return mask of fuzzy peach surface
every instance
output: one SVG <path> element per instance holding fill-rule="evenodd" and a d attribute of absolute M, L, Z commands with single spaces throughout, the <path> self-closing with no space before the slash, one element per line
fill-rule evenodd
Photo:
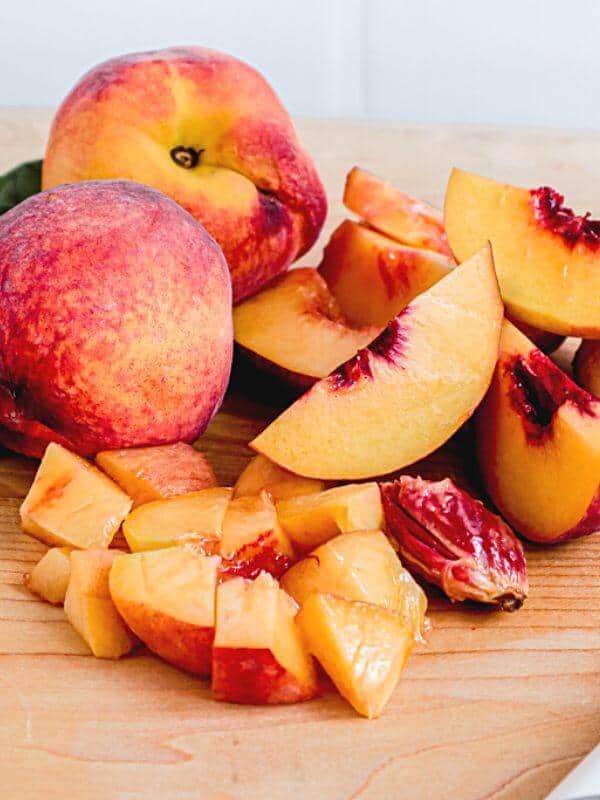
<path fill-rule="evenodd" d="M 87 456 L 105 449 L 193 440 L 201 434 L 220 404 L 227 385 L 232 357 L 231 286 L 222 252 L 198 222 L 167 197 L 148 187 L 126 181 L 99 181 L 59 187 L 32 197 L 4 215 L 0 221 L 0 443 L 31 456 L 40 456 L 51 439 Z"/>
<path fill-rule="evenodd" d="M 315 242 L 326 215 L 326 195 L 310 157 L 303 151 L 290 118 L 272 88 L 256 70 L 232 57 L 206 48 L 184 47 L 117 57 L 94 68 L 81 79 L 61 105 L 53 124 L 43 165 L 43 188 L 62 183 L 100 178 L 124 178 L 144 182 L 165 192 L 198 219 L 222 246 L 232 274 L 235 301 L 243 299 L 286 268 Z M 192 148 L 199 161 L 191 168 L 182 167 L 172 157 L 173 148 Z"/>

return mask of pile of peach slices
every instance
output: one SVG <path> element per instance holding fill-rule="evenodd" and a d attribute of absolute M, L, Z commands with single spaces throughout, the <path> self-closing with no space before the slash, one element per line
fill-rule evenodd
<path fill-rule="evenodd" d="M 294 269 L 234 308 L 235 339 L 242 356 L 304 392 L 250 444 L 256 454 L 232 488 L 220 487 L 204 455 L 186 443 L 98 453 L 95 465 L 57 444 L 49 444 L 21 511 L 22 528 L 51 547 L 26 579 L 29 589 L 53 604 L 64 604 L 66 616 L 97 657 L 120 658 L 140 642 L 170 664 L 211 681 L 215 698 L 236 703 L 290 703 L 306 700 L 334 687 L 362 716 L 377 717 L 390 698 L 412 648 L 428 630 L 426 595 L 413 576 L 436 586 L 452 600 L 487 603 L 508 611 L 520 608 L 528 593 L 526 561 L 517 533 L 540 544 L 558 542 L 600 530 L 600 380 L 600 223 L 573 214 L 552 189 L 523 190 L 454 170 L 448 188 L 444 215 L 355 167 L 348 177 L 343 201 L 362 221 L 345 220 L 331 236 L 318 269 Z M 473 416 L 466 434 L 474 438 L 482 489 L 449 478 L 427 480 L 408 468 L 447 442 Z M 585 337 L 574 364 L 577 384 L 547 355 L 567 336 Z M 502 518 L 478 497 L 488 497 Z"/>

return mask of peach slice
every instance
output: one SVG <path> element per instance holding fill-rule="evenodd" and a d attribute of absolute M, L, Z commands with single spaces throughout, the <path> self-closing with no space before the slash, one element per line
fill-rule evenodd
<path fill-rule="evenodd" d="M 310 555 L 290 568 L 281 579 L 281 586 L 302 606 L 309 595 L 315 592 L 332 594 L 346 599 L 371 603 L 398 613 L 405 621 L 414 637 L 420 638 L 424 628 L 427 599 L 425 593 L 404 568 L 386 536 L 380 530 L 349 532 L 338 536 L 312 551 Z"/>
<path fill-rule="evenodd" d="M 587 340 L 582 342 L 577 351 L 573 366 L 576 379 L 579 384 L 591 394 L 600 399 L 600 341 L 596 340 Z"/>
<path fill-rule="evenodd" d="M 319 270 L 339 304 L 343 312 L 354 324 L 384 326 L 416 296 L 429 288 L 448 273 L 456 265 L 453 259 L 437 252 L 403 245 L 362 224 L 346 219 L 333 233 L 324 250 Z"/>
<path fill-rule="evenodd" d="M 450 480 L 431 481 L 404 475 L 399 480 L 382 484 L 381 489 L 386 518 L 386 530 L 395 543 L 402 558 L 414 571 L 438 586 L 454 601 L 467 599 L 498 605 L 505 610 L 512 611 L 520 608 L 528 592 L 527 570 L 522 546 L 506 523 L 477 500 Z"/>
<path fill-rule="evenodd" d="M 318 690 L 317 677 L 312 659 L 307 651 L 295 620 L 297 608 L 294 602 L 269 574 L 263 573 L 253 581 L 235 578 L 220 584 L 217 589 L 217 608 L 212 670 L 212 688 L 217 699 L 237 703 L 270 704 L 300 702 L 314 697 Z"/>
<path fill-rule="evenodd" d="M 131 509 L 132 501 L 114 482 L 82 458 L 55 443 L 50 443 L 47 447 L 31 487 L 20 509 L 21 522 L 24 530 L 47 544 L 80 548 L 108 547 L 121 523 Z"/>
<path fill-rule="evenodd" d="M 31 573 L 25 577 L 25 584 L 28 589 L 50 603 L 56 605 L 63 605 L 71 573 L 71 563 L 70 558 L 71 548 L 50 548 L 34 567 Z"/>
<path fill-rule="evenodd" d="M 110 573 L 109 586 L 112 599 L 119 613 L 131 629 L 148 648 L 172 665 L 203 677 L 210 675 L 215 622 L 215 596 L 220 558 L 216 556 L 205 556 L 186 546 L 120 556 L 115 560 Z"/>
<path fill-rule="evenodd" d="M 231 495 L 231 488 L 217 487 L 144 504 L 132 511 L 123 523 L 123 533 L 132 552 L 165 548 L 189 542 L 204 545 L 209 549 L 216 549 L 221 538 L 224 517 Z"/>
<path fill-rule="evenodd" d="M 370 326 L 357 327 L 351 324 L 342 312 L 324 280 L 315 268 L 300 268 L 283 275 L 258 294 L 235 307 L 233 312 L 235 341 L 251 356 L 260 359 L 259 364 L 296 386 L 305 387 L 324 377 L 374 339 L 382 327 Z"/>
<path fill-rule="evenodd" d="M 189 444 L 179 442 L 174 444 L 151 447 L 104 451 L 97 454 L 96 463 L 105 472 L 132 498 L 135 507 L 154 500 L 164 499 L 217 486 L 217 482 L 211 466 L 206 458 Z"/>
<path fill-rule="evenodd" d="M 600 337 L 600 307 L 597 302 L 600 291 L 600 222 L 588 219 L 588 215 L 578 217 L 562 205 L 563 197 L 548 187 L 532 190 L 515 187 L 456 169 L 452 172 L 447 189 L 445 207 L 445 223 L 449 242 L 456 258 L 464 259 L 483 245 L 487 240 L 491 241 L 502 294 L 510 314 L 515 319 L 561 335 Z"/>
<path fill-rule="evenodd" d="M 71 574 L 64 602 L 65 613 L 70 623 L 88 645 L 94 655 L 99 658 L 117 659 L 131 651 L 137 643 L 137 639 L 125 624 L 112 601 L 109 590 L 109 576 L 114 560 L 122 553 L 117 550 L 92 549 L 71 552 Z"/>
<path fill-rule="evenodd" d="M 370 226 L 400 242 L 415 247 L 426 248 L 448 256 L 452 255 L 446 239 L 442 214 L 427 204 L 406 194 L 370 173 L 355 166 L 347 175 L 343 201 L 347 208 L 363 218 Z"/>
<path fill-rule="evenodd" d="M 481 473 L 486 489 L 500 512 L 517 531 L 533 541 L 554 542 L 588 534 L 600 529 L 600 402 L 579 387 L 509 322 L 504 323 L 500 355 L 490 389 L 476 416 L 476 440 Z"/>
<path fill-rule="evenodd" d="M 341 533 L 357 530 L 371 530 L 381 528 L 383 523 L 383 513 L 379 491 L 376 483 L 352 484 L 332 488 L 319 493 L 295 497 L 277 503 L 277 513 L 282 526 L 294 544 L 305 551 L 313 549 Z"/>
<path fill-rule="evenodd" d="M 363 716 L 374 718 L 380 715 L 397 684 L 414 642 L 411 630 L 402 617 L 382 607 L 366 603 L 351 601 L 329 594 L 313 593 L 305 601 L 297 617 L 297 621 L 310 651 L 320 663 L 343 697 Z"/>
<path fill-rule="evenodd" d="M 302 495 L 323 491 L 326 485 L 323 481 L 312 479 L 304 478 L 281 468 L 261 455 L 256 455 L 248 464 L 237 480 L 233 490 L 233 498 L 258 495 L 264 490 L 270 494 L 274 501 L 286 499 Z"/>
<path fill-rule="evenodd" d="M 263 490 L 260 495 L 236 498 L 229 503 L 224 519 L 219 551 L 223 559 L 221 575 L 225 577 L 240 576 L 246 578 L 255 578 L 263 571 L 278 577 L 290 567 L 295 557 L 293 547 L 279 522 L 275 507 L 269 494 Z"/>
<path fill-rule="evenodd" d="M 284 468 L 309 477 L 327 479 L 361 479 L 389 473 L 416 461 L 442 445 L 474 411 L 487 390 L 497 357 L 503 307 L 495 275 L 491 251 L 489 245 L 418 297 L 392 321 L 378 339 L 305 393 L 250 443 L 253 448 Z"/>

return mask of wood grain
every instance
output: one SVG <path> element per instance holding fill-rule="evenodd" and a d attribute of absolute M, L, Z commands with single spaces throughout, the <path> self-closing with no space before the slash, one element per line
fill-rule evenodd
<path fill-rule="evenodd" d="M 383 717 L 374 723 L 359 718 L 335 695 L 293 708 L 244 708 L 212 702 L 207 686 L 141 652 L 116 664 L 95 660 L 66 622 L 62 611 L 35 600 L 23 587 L 22 578 L 46 548 L 19 531 L 17 509 L 36 467 L 32 461 L 0 452 L 0 796 L 9 800 L 99 799 L 226 800 L 310 798 L 332 800 L 391 798 L 483 800 L 539 800 L 600 739 L 600 536 L 552 548 L 527 547 L 532 594 L 522 610 L 513 615 L 452 606 L 431 590 L 432 636 L 411 659 L 403 681 Z M 340 198 L 343 173 L 355 162 L 384 174 L 408 190 L 439 204 L 452 162 L 527 184 L 550 182 L 570 192 L 574 204 L 588 205 L 600 177 L 600 142 L 597 136 L 575 133 L 305 121 L 299 125 L 306 144 L 315 154 L 333 202 L 328 231 L 342 217 Z M 238 370 L 225 405 L 198 446 L 213 460 L 220 481 L 232 482 L 250 455 L 245 443 L 274 415 L 285 398 L 269 393 L 262 382 Z M 42 152 L 50 114 L 49 110 L 0 109 L 0 170 Z M 454 465 L 456 451 L 437 456 L 437 465 Z M 319 249 L 304 260 L 315 264 Z"/>

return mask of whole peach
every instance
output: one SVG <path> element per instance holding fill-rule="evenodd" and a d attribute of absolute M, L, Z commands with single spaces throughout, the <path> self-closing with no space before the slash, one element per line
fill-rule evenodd
<path fill-rule="evenodd" d="M 40 456 L 49 441 L 57 441 L 85 456 L 100 450 L 194 439 L 203 431 L 220 404 L 228 381 L 232 356 L 231 286 L 226 263 L 219 247 L 198 222 L 173 201 L 152 188 L 126 181 L 95 181 L 57 187 L 27 199 L 0 218 L 0 443 L 30 456 Z"/>
<path fill-rule="evenodd" d="M 124 178 L 149 184 L 169 195 L 201 222 L 222 247 L 232 274 L 233 296 L 236 302 L 252 294 L 312 246 L 322 226 L 326 211 L 326 196 L 312 161 L 302 148 L 290 118 L 272 88 L 254 68 L 228 55 L 195 46 L 121 56 L 95 67 L 78 82 L 61 106 L 53 123 L 43 165 L 43 188 L 80 180 Z"/>

